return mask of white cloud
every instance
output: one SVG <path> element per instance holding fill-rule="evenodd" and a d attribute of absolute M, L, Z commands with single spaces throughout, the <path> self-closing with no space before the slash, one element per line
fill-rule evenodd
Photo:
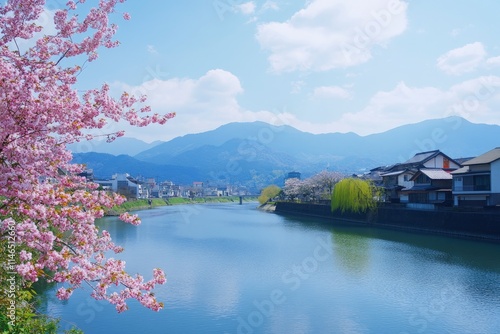
<path fill-rule="evenodd" d="M 116 125 L 116 129 L 125 129 L 126 136 L 135 137 L 146 141 L 167 140 L 190 133 L 197 133 L 207 131 L 230 122 L 242 122 L 263 121 L 274 124 L 283 124 L 279 117 L 290 117 L 286 112 L 278 114 L 268 111 L 255 111 L 244 110 L 237 101 L 237 96 L 243 92 L 239 79 L 230 72 L 219 69 L 209 71 L 199 78 L 195 79 L 187 78 L 173 78 L 165 80 L 154 79 L 143 83 L 138 86 L 132 86 L 122 83 L 113 83 L 113 90 L 118 93 L 125 91 L 137 95 L 147 94 L 148 98 L 147 104 L 151 106 L 153 111 L 162 114 L 175 111 L 177 115 L 163 126 L 153 125 L 148 126 L 147 130 L 132 127 L 122 124 Z"/>
<path fill-rule="evenodd" d="M 447 90 L 442 90 L 432 87 L 409 87 L 403 82 L 399 83 L 392 91 L 382 91 L 375 94 L 364 108 L 358 112 L 346 113 L 339 120 L 323 126 L 329 132 L 337 131 L 344 132 L 352 131 L 364 135 L 385 131 L 405 124 L 419 122 L 427 119 L 442 118 L 449 116 L 461 116 L 471 121 L 481 123 L 500 124 L 500 77 L 494 76 L 483 76 L 452 86 Z"/>
<path fill-rule="evenodd" d="M 238 10 L 240 12 L 246 15 L 250 15 L 254 14 L 256 9 L 256 5 L 255 2 L 251 1 L 236 6 L 236 7 Z"/>
<path fill-rule="evenodd" d="M 323 86 L 315 88 L 312 94 L 312 98 L 317 99 L 348 99 L 352 98 L 352 93 L 346 89 L 343 88 L 339 86 Z"/>
<path fill-rule="evenodd" d="M 459 75 L 473 71 L 479 67 L 484 61 L 487 54 L 482 43 L 477 42 L 466 45 L 462 47 L 451 50 L 441 56 L 437 60 L 437 65 L 439 69 L 448 74 L 453 75 Z"/>
<path fill-rule="evenodd" d="M 274 1 L 267 0 L 263 5 L 262 4 L 261 11 L 275 10 L 274 11 L 280 10 L 278 4 Z"/>
<path fill-rule="evenodd" d="M 262 48 L 270 52 L 269 61 L 273 70 L 278 72 L 299 70 L 304 71 L 322 71 L 356 65 L 368 61 L 371 57 L 371 49 L 378 45 L 384 46 L 392 39 L 405 31 L 407 24 L 406 12 L 408 3 L 400 0 L 376 0 L 368 2 L 361 0 L 346 1 L 336 0 L 314 0 L 307 3 L 306 7 L 296 13 L 288 20 L 284 22 L 272 22 L 259 25 L 256 37 Z"/>
<path fill-rule="evenodd" d="M 490 67 L 495 67 L 500 66 L 500 56 L 496 56 L 498 57 L 493 57 L 489 58 L 486 60 L 486 64 Z"/>
<path fill-rule="evenodd" d="M 353 132 L 363 135 L 381 132 L 409 123 L 414 123 L 429 119 L 451 116 L 460 116 L 477 123 L 500 124 L 500 76 L 485 76 L 465 81 L 444 90 L 433 87 L 411 87 L 402 81 L 391 90 L 378 92 L 372 96 L 365 107 L 358 111 L 345 113 L 338 119 L 332 122 L 315 123 L 307 119 L 307 114 L 293 114 L 285 110 L 274 112 L 265 110 L 255 111 L 246 110 L 239 105 L 236 97 L 243 92 L 239 79 L 230 72 L 218 69 L 209 71 L 199 79 L 186 79 L 176 78 L 162 81 L 157 79 L 146 82 L 139 86 L 133 87 L 122 84 L 113 85 L 132 93 L 146 93 L 149 97 L 148 102 L 155 112 L 163 113 L 175 111 L 178 115 L 163 126 L 152 125 L 145 131 L 139 128 L 134 128 L 120 124 L 115 129 L 126 129 L 126 135 L 147 141 L 160 140 L 167 140 L 190 133 L 198 133 L 211 130 L 231 122 L 245 122 L 262 121 L 275 125 L 287 124 L 303 131 L 314 133 Z M 317 97 L 348 97 L 343 87 L 331 87 L 317 87 Z"/>
<path fill-rule="evenodd" d="M 364 135 L 376 132 L 381 132 L 395 127 L 404 124 L 416 122 L 426 119 L 439 117 L 435 114 L 437 110 L 443 110 L 446 108 L 445 99 L 446 93 L 432 87 L 418 88 L 410 88 L 404 82 L 400 82 L 392 91 L 382 91 L 375 94 L 370 100 L 367 106 L 358 112 L 348 113 L 344 114 L 339 120 L 334 122 L 332 126 L 344 132 L 353 131 L 359 134 Z"/>

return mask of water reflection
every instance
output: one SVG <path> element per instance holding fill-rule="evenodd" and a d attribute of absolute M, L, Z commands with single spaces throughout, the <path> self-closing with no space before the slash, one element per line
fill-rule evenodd
<path fill-rule="evenodd" d="M 355 274 L 360 275 L 365 272 L 370 263 L 370 239 L 362 235 L 353 233 L 349 233 L 339 230 L 332 231 L 332 239 L 334 246 L 334 252 L 339 265 L 346 270 Z"/>
<path fill-rule="evenodd" d="M 179 207 L 167 207 L 139 212 L 144 224 L 138 227 L 121 223 L 112 217 L 100 222 L 102 228 L 108 229 L 116 243 L 125 246 L 124 258 L 130 273 L 141 272 L 147 277 L 152 267 L 163 267 L 167 273 L 168 283 L 156 291 L 157 296 L 166 302 L 166 310 L 154 314 L 132 303 L 130 312 L 117 315 L 112 307 L 89 304 L 88 291 L 76 292 L 65 306 L 50 296 L 46 301 L 46 306 L 53 314 L 78 323 L 88 333 L 312 333 L 499 333 L 500 325 L 496 318 L 500 311 L 500 265 L 500 245 L 429 235 L 379 229 L 309 218 L 285 217 L 258 211 L 249 205 L 202 205 Z M 282 292 L 279 302 L 271 303 L 273 291 Z"/>
<path fill-rule="evenodd" d="M 138 226 L 131 225 L 122 221 L 117 217 L 105 217 L 96 221 L 96 225 L 101 231 L 104 230 L 108 231 L 112 236 L 114 243 L 121 246 L 125 246 L 129 242 L 133 242 L 137 238 L 137 234 Z"/>
<path fill-rule="evenodd" d="M 500 273 L 500 244 L 493 242 L 481 241 L 457 237 L 436 235 L 420 232 L 409 232 L 405 231 L 370 227 L 365 225 L 353 224 L 332 220 L 317 218 L 290 216 L 284 217 L 295 228 L 307 230 L 311 229 L 332 231 L 334 243 L 340 242 L 339 244 L 350 248 L 349 243 L 360 243 L 361 248 L 369 247 L 360 240 L 365 240 L 368 245 L 370 240 L 382 240 L 390 242 L 384 244 L 384 248 L 398 252 L 405 252 L 416 257 L 416 262 L 424 259 L 436 261 L 449 265 L 457 264 L 475 267 L 484 271 Z M 334 240 L 337 234 L 339 240 Z M 354 256 L 353 252 L 346 252 Z"/>

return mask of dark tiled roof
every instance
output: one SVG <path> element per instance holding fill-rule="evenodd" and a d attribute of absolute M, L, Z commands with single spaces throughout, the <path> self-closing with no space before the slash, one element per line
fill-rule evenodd
<path fill-rule="evenodd" d="M 468 157 L 466 158 L 456 158 L 452 159 L 454 160 L 461 165 L 463 165 L 463 163 L 474 158 L 475 157 Z"/>
<path fill-rule="evenodd" d="M 470 165 L 487 164 L 491 163 L 499 159 L 500 159 L 500 147 L 491 150 L 477 157 L 467 161 L 462 164 L 464 165 Z"/>
<path fill-rule="evenodd" d="M 415 164 L 422 163 L 426 161 L 440 153 L 440 151 L 438 150 L 433 150 L 435 151 L 430 151 L 418 153 L 408 160 L 402 163 L 403 165 L 410 164 Z"/>

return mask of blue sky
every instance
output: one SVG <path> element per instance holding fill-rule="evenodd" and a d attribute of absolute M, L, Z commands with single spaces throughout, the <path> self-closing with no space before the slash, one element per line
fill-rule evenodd
<path fill-rule="evenodd" d="M 153 110 L 160 113 L 176 111 L 177 117 L 165 125 L 138 129 L 125 127 L 127 135 L 147 141 L 168 140 L 178 136 L 210 130 L 227 123 L 259 120 L 274 124 L 287 124 L 311 133 L 340 132 L 353 132 L 363 135 L 382 132 L 400 125 L 454 115 L 479 123 L 500 124 L 500 22 L 498 18 L 500 2 L 492 0 L 472 1 L 332 0 L 292 1 L 288 0 L 261 0 L 249 1 L 233 0 L 129 1 L 118 10 L 130 13 L 132 19 L 124 22 L 118 14 L 120 48 L 102 51 L 98 60 L 87 65 L 79 80 L 79 89 L 93 88 L 107 81 L 116 92 L 124 90 L 147 94 Z M 58 1 L 52 0 L 46 6 L 57 7 Z"/>

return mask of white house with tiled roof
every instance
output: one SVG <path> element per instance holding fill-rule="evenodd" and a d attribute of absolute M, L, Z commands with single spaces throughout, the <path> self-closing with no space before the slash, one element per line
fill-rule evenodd
<path fill-rule="evenodd" d="M 413 202 L 420 203 L 432 203 L 445 202 L 443 195 L 446 188 L 449 195 L 446 195 L 446 200 L 451 200 L 451 176 L 447 173 L 461 167 L 460 164 L 439 150 L 423 152 L 417 153 L 413 157 L 402 163 L 396 164 L 387 169 L 386 172 L 381 174 L 383 186 L 385 188 L 387 199 L 392 202 L 398 201 L 402 203 L 409 203 Z M 432 177 L 444 177 L 448 174 L 447 187 L 440 187 L 441 191 L 438 197 L 434 198 L 435 193 L 429 194 L 431 190 L 433 191 L 438 188 L 427 186 L 428 190 L 423 189 L 423 183 L 416 187 L 415 184 L 416 177 L 420 177 L 419 181 L 425 177 L 429 177 L 424 173 L 422 177 L 422 170 L 426 170 Z M 444 182 L 437 179 L 431 182 L 436 184 Z M 426 182 L 431 183 L 429 178 Z"/>
<path fill-rule="evenodd" d="M 429 208 L 434 208 L 434 205 L 451 205 L 452 201 L 452 176 L 449 171 L 447 171 L 441 168 L 420 168 L 411 179 L 414 183 L 412 187 L 402 189 L 402 193 L 408 195 L 409 200 L 408 207 L 423 207 L 422 204 L 426 205 Z"/>
<path fill-rule="evenodd" d="M 500 205 L 500 146 L 463 163 L 463 167 L 451 173 L 453 177 L 453 194 L 455 206 L 491 206 Z"/>

